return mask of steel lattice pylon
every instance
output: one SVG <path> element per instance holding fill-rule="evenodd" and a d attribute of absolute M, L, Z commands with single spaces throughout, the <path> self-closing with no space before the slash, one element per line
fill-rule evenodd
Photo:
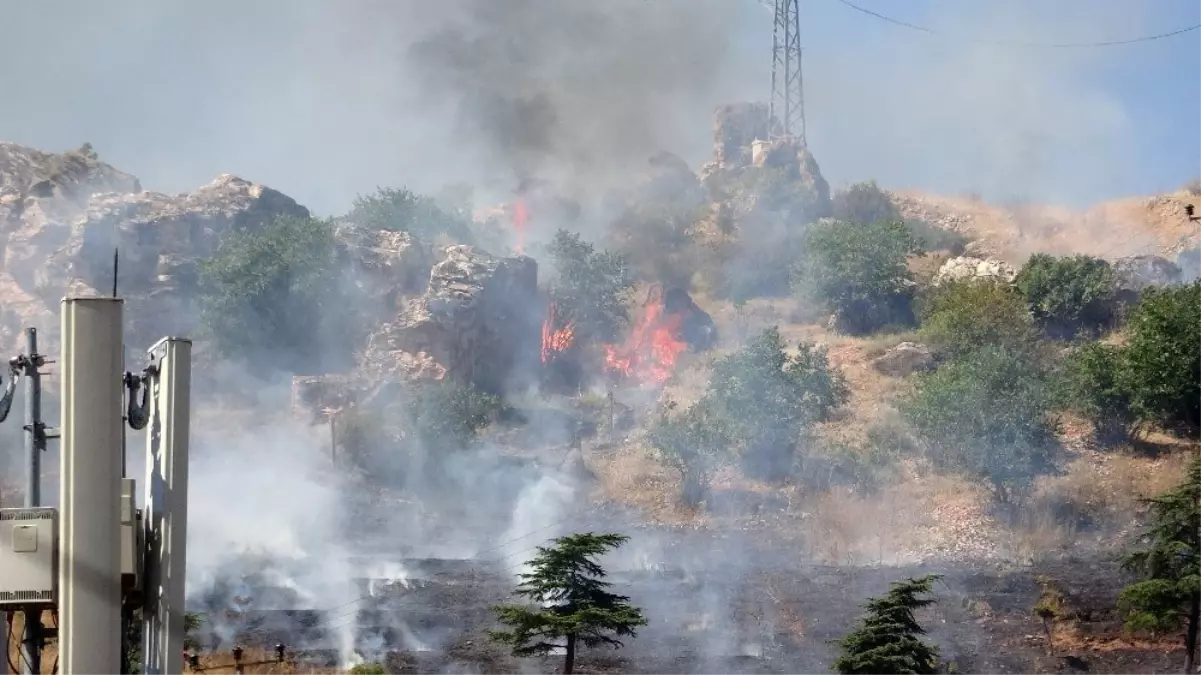
<path fill-rule="evenodd" d="M 804 145 L 806 140 L 802 70 L 802 58 L 799 33 L 799 19 L 798 0 L 775 0 L 773 39 L 772 92 L 770 105 L 771 137 L 794 136 Z"/>

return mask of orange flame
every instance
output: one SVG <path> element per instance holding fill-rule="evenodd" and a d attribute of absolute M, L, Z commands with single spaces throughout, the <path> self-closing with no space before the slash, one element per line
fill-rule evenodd
<path fill-rule="evenodd" d="M 661 299 L 646 305 L 639 320 L 626 343 L 621 346 L 605 345 L 606 369 L 620 376 L 635 379 L 645 384 L 663 384 L 672 376 L 678 356 L 689 347 L 679 336 L 683 318 L 679 313 L 663 316 L 664 308 Z"/>
<path fill-rule="evenodd" d="M 516 235 L 516 242 L 514 248 L 515 253 L 522 254 L 526 228 L 528 224 L 529 216 L 528 208 L 523 198 L 519 198 L 512 204 L 512 219 L 513 225 Z"/>
<path fill-rule="evenodd" d="M 541 358 L 543 363 L 548 363 L 555 354 L 563 352 L 570 347 L 574 339 L 574 327 L 572 322 L 559 329 L 554 329 L 555 317 L 555 307 L 553 303 L 549 305 L 547 314 L 542 326 L 542 335 Z"/>

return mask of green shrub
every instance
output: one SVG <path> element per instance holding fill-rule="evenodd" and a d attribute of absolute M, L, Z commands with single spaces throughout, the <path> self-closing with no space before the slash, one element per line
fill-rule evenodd
<path fill-rule="evenodd" d="M 546 249 L 553 264 L 555 274 L 548 286 L 550 298 L 555 304 L 556 319 L 560 327 L 570 321 L 574 326 L 576 341 L 581 343 L 614 342 L 628 321 L 627 299 L 635 281 L 624 256 L 606 251 L 597 251 L 592 244 L 584 241 L 579 234 L 558 230 Z"/>
<path fill-rule="evenodd" d="M 889 194 L 877 186 L 875 181 L 857 183 L 836 192 L 832 200 L 832 217 L 837 220 L 856 223 L 895 222 L 903 222 L 927 251 L 948 250 L 955 254 L 961 253 L 967 242 L 965 237 L 949 230 L 932 225 L 924 221 L 904 219 Z"/>
<path fill-rule="evenodd" d="M 1201 280 L 1190 284 L 1146 290 L 1129 317 L 1127 345 L 1121 385 L 1130 393 L 1132 408 L 1141 419 L 1158 422 L 1174 429 L 1195 432 L 1201 427 Z"/>
<path fill-rule="evenodd" d="M 796 281 L 801 290 L 834 312 L 839 329 L 852 334 L 862 334 L 885 326 L 912 324 L 913 279 L 907 264 L 907 256 L 923 254 L 920 243 L 902 223 L 885 221 L 863 224 L 830 220 L 812 224 L 805 235 L 805 254 L 796 270 Z"/>
<path fill-rule="evenodd" d="M 1025 353 L 1000 346 L 986 346 L 943 364 L 931 373 L 920 375 L 916 389 L 901 405 L 902 414 L 921 436 L 932 460 L 936 465 L 982 480 L 991 486 L 999 500 L 1005 503 L 1015 503 L 1023 496 L 1031 478 L 1049 469 L 1057 451 L 1055 427 L 1050 417 L 1053 399 L 1047 376 Z"/>
<path fill-rule="evenodd" d="M 376 407 L 354 408 L 339 416 L 336 429 L 338 445 L 356 465 L 374 475 L 385 477 L 401 475 L 413 466 L 413 458 L 441 458 L 460 450 L 470 447 L 477 434 L 495 418 L 501 407 L 498 397 L 483 393 L 470 386 L 447 381 L 429 381 L 409 383 L 386 404 Z M 425 465 L 436 474 L 438 461 Z"/>
<path fill-rule="evenodd" d="M 1078 347 L 1064 360 L 1058 376 L 1059 392 L 1064 406 L 1087 417 L 1093 425 L 1098 441 L 1103 445 L 1109 446 L 1126 440 L 1136 419 L 1131 403 L 1130 392 L 1126 389 L 1122 372 L 1126 367 L 1124 350 L 1116 346 L 1095 342 L 1091 342 Z"/>
<path fill-rule="evenodd" d="M 1015 281 L 1036 319 L 1050 336 L 1058 338 L 1070 338 L 1081 332 L 1092 337 L 1111 324 L 1116 310 L 1116 280 L 1114 272 L 1108 262 L 1098 258 L 1082 255 L 1058 258 L 1044 254 L 1035 254 L 1020 270 Z"/>
<path fill-rule="evenodd" d="M 415 193 L 403 188 L 378 188 L 374 195 L 356 197 L 346 219 L 360 226 L 375 229 L 408 232 L 425 241 L 433 241 L 441 235 L 455 242 L 469 244 L 474 242 L 469 216 L 460 209 L 447 209 L 436 199 Z"/>
<path fill-rule="evenodd" d="M 802 342 L 796 354 L 789 354 L 777 328 L 765 330 L 743 348 L 719 360 L 713 367 L 709 387 L 703 398 L 682 414 L 671 415 L 671 409 L 664 410 L 650 431 L 649 440 L 669 464 L 680 470 L 685 480 L 685 501 L 699 502 L 713 468 L 725 460 L 738 459 L 749 476 L 773 481 L 792 474 L 799 440 L 814 423 L 825 418 L 849 398 L 849 390 L 841 373 L 830 368 L 823 350 Z"/>
<path fill-rule="evenodd" d="M 352 666 L 349 670 L 350 675 L 386 675 L 387 671 L 384 666 L 378 663 L 370 662 L 365 662 Z"/>
<path fill-rule="evenodd" d="M 328 362 L 332 341 L 347 324 L 346 304 L 339 294 L 335 266 L 335 246 L 330 223 L 315 219 L 279 217 L 260 228 L 230 232 L 223 240 L 214 256 L 199 263 L 199 301 L 201 322 L 209 342 L 223 355 L 245 357 L 257 367 L 277 367 L 297 372 L 324 372 L 345 364 Z"/>
<path fill-rule="evenodd" d="M 1036 337 L 1036 331 L 1028 311 L 1020 295 L 1008 286 L 981 280 L 946 282 L 925 292 L 918 303 L 918 313 L 921 323 L 920 335 L 922 340 L 938 351 L 952 356 L 964 354 L 988 345 L 1000 345 L 1016 349 L 1031 345 Z"/>

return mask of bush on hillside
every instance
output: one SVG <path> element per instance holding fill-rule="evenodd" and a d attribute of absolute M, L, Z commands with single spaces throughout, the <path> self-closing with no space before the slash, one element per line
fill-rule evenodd
<path fill-rule="evenodd" d="M 706 500 L 713 472 L 729 457 L 730 445 L 730 434 L 723 424 L 723 419 L 715 414 L 712 405 L 707 401 L 701 401 L 678 413 L 675 402 L 670 402 L 661 408 L 655 421 L 647 428 L 647 442 L 654 448 L 663 462 L 679 472 L 681 480 L 681 499 L 684 504 L 694 508 Z"/>
<path fill-rule="evenodd" d="M 243 358 L 259 368 L 280 368 L 298 373 L 321 373 L 346 364 L 329 360 L 334 332 L 346 326 L 346 305 L 339 296 L 335 266 L 335 246 L 330 223 L 317 219 L 283 216 L 269 222 L 260 228 L 230 232 L 223 240 L 214 256 L 200 262 L 198 301 L 202 325 L 209 341 L 221 355 Z"/>
<path fill-rule="evenodd" d="M 805 343 L 798 345 L 797 354 L 792 355 L 775 327 L 766 330 L 741 349 L 721 359 L 714 365 L 709 387 L 702 399 L 682 414 L 672 415 L 666 410 L 652 429 L 649 441 L 675 466 L 684 464 L 686 501 L 697 502 L 693 495 L 703 494 L 707 486 L 707 477 L 719 462 L 738 459 L 749 476 L 767 480 L 779 480 L 792 474 L 799 442 L 814 423 L 826 418 L 849 398 L 849 389 L 841 373 L 831 368 L 823 350 Z M 700 485 L 688 485 L 690 471 Z"/>
<path fill-rule="evenodd" d="M 1098 442 L 1104 446 L 1110 446 L 1127 440 L 1137 419 L 1123 373 L 1127 366 L 1123 348 L 1097 342 L 1089 342 L 1075 349 L 1064 361 L 1058 374 L 1059 393 L 1064 407 L 1084 415 L 1092 423 Z"/>
<path fill-rule="evenodd" d="M 374 195 L 356 197 L 346 219 L 360 226 L 373 229 L 408 232 L 423 240 L 432 242 L 440 237 L 444 237 L 456 243 L 469 244 L 474 243 L 474 238 L 470 225 L 470 217 L 465 208 L 457 207 L 448 210 L 444 201 L 418 194 L 404 188 L 379 188 Z"/>
<path fill-rule="evenodd" d="M 923 250 L 916 238 L 903 224 L 897 222 L 853 223 L 829 220 L 811 225 L 805 235 L 805 254 L 797 267 L 795 279 L 801 291 L 827 307 L 834 315 L 839 329 L 852 334 L 863 334 L 886 326 L 911 324 L 913 320 L 912 307 L 914 281 L 907 264 L 908 255 L 922 255 Z"/>
<path fill-rule="evenodd" d="M 894 222 L 903 222 L 906 226 L 922 244 L 925 249 L 930 251 L 947 250 L 957 255 L 962 252 L 967 242 L 966 238 L 959 234 L 930 224 L 921 220 L 910 220 L 904 219 L 889 194 L 878 186 L 874 181 L 855 183 L 843 190 L 837 191 L 832 199 L 832 217 L 837 220 L 858 223 L 871 223 L 883 221 Z"/>
<path fill-rule="evenodd" d="M 874 180 L 852 184 L 847 188 L 836 191 L 832 199 L 832 217 L 840 221 L 856 223 L 871 223 L 885 221 L 891 222 L 902 221 L 901 214 L 887 192 L 879 188 Z"/>
<path fill-rule="evenodd" d="M 1025 353 L 994 345 L 984 347 L 941 365 L 933 372 L 919 376 L 916 390 L 902 403 L 901 412 L 923 439 L 930 458 L 938 466 L 987 482 L 1002 503 L 1015 504 L 1023 497 L 1033 477 L 1050 469 L 1058 448 L 1054 425 L 1050 417 L 1053 399 L 1046 375 Z"/>
<path fill-rule="evenodd" d="M 920 331 L 921 339 L 939 352 L 952 356 L 961 355 L 989 345 L 1001 345 L 1013 349 L 1024 349 L 1036 340 L 1037 332 L 1023 300 L 1015 290 L 1005 285 L 982 280 L 966 280 L 945 283 L 927 290 L 917 303 L 921 326 Z"/>
<path fill-rule="evenodd" d="M 1094 337 L 1112 323 L 1116 307 L 1116 276 L 1109 263 L 1102 259 L 1084 255 L 1057 257 L 1035 253 L 1019 271 L 1015 283 L 1036 319 L 1050 337 L 1069 339 L 1080 333 Z"/>
<path fill-rule="evenodd" d="M 1189 284 L 1146 290 L 1128 319 L 1128 338 L 1121 384 L 1129 393 L 1133 410 L 1142 419 L 1163 424 L 1170 428 L 1195 433 L 1201 426 L 1201 280 Z"/>
<path fill-rule="evenodd" d="M 501 402 L 497 397 L 480 392 L 470 385 L 443 380 L 411 383 L 388 404 L 377 408 L 354 408 L 341 415 L 337 424 L 337 443 L 356 465 L 373 475 L 383 477 L 401 477 L 414 470 L 426 477 L 437 476 L 438 458 L 470 447 L 478 432 L 489 424 L 500 410 Z"/>
<path fill-rule="evenodd" d="M 635 282 L 627 261 L 621 254 L 596 250 L 593 244 L 584 241 L 579 234 L 558 230 L 546 249 L 554 269 L 554 276 L 548 286 L 549 296 L 554 303 L 557 320 L 561 326 L 571 322 L 574 326 L 577 343 L 615 342 L 629 319 L 626 302 Z"/>

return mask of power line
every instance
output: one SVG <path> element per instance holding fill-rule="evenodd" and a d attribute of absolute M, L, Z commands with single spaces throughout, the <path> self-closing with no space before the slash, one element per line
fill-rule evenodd
<path fill-rule="evenodd" d="M 974 39 L 965 39 L 966 42 L 996 46 L 1057 49 L 1064 48 L 1087 48 L 1115 46 L 1154 41 L 1183 34 L 1201 28 L 1201 23 L 1165 33 L 1128 39 L 1088 42 L 1058 43 L 1041 43 L 1014 41 L 998 41 Z M 854 10 L 892 24 L 928 34 L 952 37 L 928 27 L 904 21 L 867 9 L 848 0 L 836 0 L 840 3 Z"/>

